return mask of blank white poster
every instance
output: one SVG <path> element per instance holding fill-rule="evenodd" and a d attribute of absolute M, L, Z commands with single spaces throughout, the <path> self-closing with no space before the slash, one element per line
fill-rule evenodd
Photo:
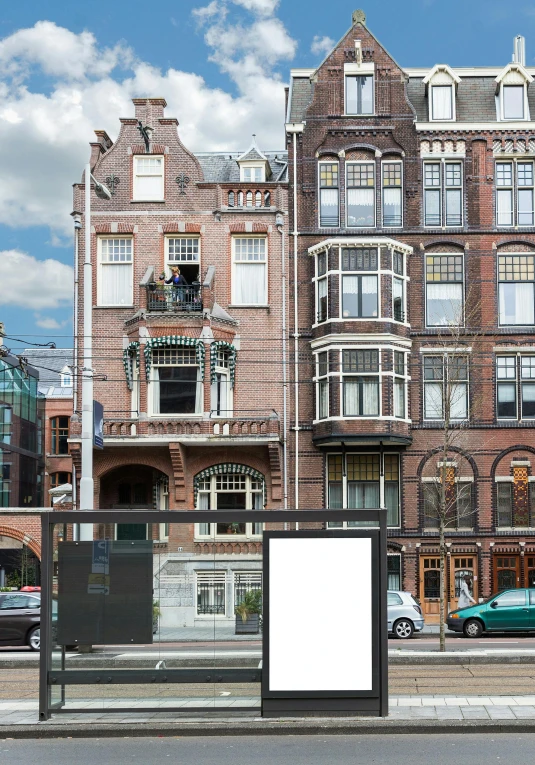
<path fill-rule="evenodd" d="M 331 691 L 372 690 L 372 553 L 371 538 L 274 538 L 269 541 L 269 691 Z"/>

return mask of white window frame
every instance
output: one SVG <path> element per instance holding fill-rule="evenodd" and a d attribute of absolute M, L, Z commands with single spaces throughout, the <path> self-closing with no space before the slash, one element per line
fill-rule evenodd
<path fill-rule="evenodd" d="M 97 281 L 97 306 L 102 307 L 133 307 L 133 281 L 134 259 L 134 240 L 133 236 L 124 235 L 122 236 L 110 234 L 97 237 L 97 258 L 98 262 Z M 104 276 L 108 267 L 122 267 L 130 269 L 130 277 L 129 294 L 126 301 L 122 303 L 113 303 L 103 302 L 104 282 Z M 120 261 L 103 261 L 103 241 L 119 241 L 122 240 L 130 242 L 130 260 Z"/>
<path fill-rule="evenodd" d="M 263 183 L 266 181 L 265 174 L 265 164 L 263 163 L 250 164 L 240 163 L 240 181 L 244 183 L 256 184 L 257 183 Z M 248 171 L 250 171 L 251 178 L 246 177 Z M 255 172 L 259 170 L 259 173 Z"/>
<path fill-rule="evenodd" d="M 406 259 L 405 253 L 399 251 L 394 248 L 391 250 L 392 264 L 392 286 L 391 290 L 392 294 L 392 321 L 401 324 L 407 324 L 408 322 L 407 300 L 408 284 L 409 280 L 407 276 Z M 396 279 L 402 282 L 402 318 L 399 320 L 395 318 L 395 313 L 394 302 L 395 298 L 394 293 L 394 282 Z M 402 273 L 400 274 L 395 271 L 394 266 L 394 255 L 397 254 L 402 258 Z"/>
<path fill-rule="evenodd" d="M 329 351 L 322 350 L 315 355 L 315 374 L 314 379 L 316 394 L 316 421 L 321 421 L 329 419 L 330 411 L 330 396 L 331 376 L 336 376 L 335 373 L 331 373 L 329 367 Z M 322 417 L 321 406 L 322 385 L 326 386 L 327 399 L 326 404 L 326 415 Z M 326 374 L 321 373 L 322 362 L 320 359 L 324 353 L 326 356 Z"/>
<path fill-rule="evenodd" d="M 206 619 L 210 620 L 217 619 L 225 619 L 227 612 L 227 572 L 215 570 L 207 571 L 197 570 L 195 573 L 195 617 L 199 619 Z M 223 613 L 219 614 L 200 614 L 198 611 L 198 590 L 200 582 L 205 582 L 213 586 L 222 584 L 223 600 Z"/>
<path fill-rule="evenodd" d="M 267 235 L 256 235 L 252 234 L 247 234 L 233 235 L 231 243 L 232 271 L 232 282 L 231 293 L 232 305 L 238 307 L 247 307 L 251 308 L 258 307 L 267 307 L 269 304 L 268 300 L 269 290 L 268 268 L 269 262 L 269 243 Z M 236 265 L 242 265 L 246 266 L 247 264 L 256 265 L 264 263 L 264 278 L 265 292 L 263 302 L 255 303 L 241 303 L 237 302 L 236 293 Z M 247 239 L 264 240 L 264 260 L 254 260 L 248 261 L 244 260 L 236 261 L 236 244 L 237 240 L 245 240 Z"/>
<path fill-rule="evenodd" d="M 468 350 L 458 351 L 444 352 L 440 350 L 433 351 L 427 350 L 421 355 L 422 371 L 422 413 L 424 422 L 431 422 L 440 423 L 444 421 L 444 408 L 445 386 L 449 383 L 448 378 L 450 365 L 449 360 L 455 357 L 464 357 L 466 360 L 467 372 L 466 379 L 457 381 L 457 383 L 466 386 L 466 417 L 453 417 L 450 410 L 450 422 L 458 423 L 465 422 L 469 423 L 471 418 L 470 379 L 470 354 Z M 440 384 L 442 397 L 441 412 L 441 417 L 433 417 L 427 416 L 426 409 L 426 385 L 431 385 L 433 384 Z M 425 359 L 429 357 L 442 357 L 442 380 L 437 380 L 431 379 L 426 381 L 425 374 Z"/>
<path fill-rule="evenodd" d="M 164 155 L 143 155 L 133 155 L 133 201 L 160 202 L 165 201 L 165 159 Z M 148 197 L 140 194 L 139 187 L 139 179 L 143 177 L 161 177 L 161 196 Z M 137 168 L 141 161 L 148 159 L 157 159 L 161 160 L 161 173 L 140 173 Z"/>
<path fill-rule="evenodd" d="M 73 379 L 72 370 L 66 365 L 62 370 L 60 374 L 60 387 L 72 387 L 73 383 Z"/>
<path fill-rule="evenodd" d="M 509 122 L 521 122 L 529 120 L 529 107 L 527 95 L 527 83 L 504 83 L 502 82 L 500 86 L 499 103 L 499 111 L 500 121 Z M 510 87 L 523 88 L 523 117 L 505 117 L 505 91 L 504 89 Z"/>
<path fill-rule="evenodd" d="M 318 227 L 323 228 L 339 228 L 340 226 L 341 201 L 340 196 L 340 165 L 339 161 L 333 160 L 324 160 L 319 162 L 318 163 Z M 323 189 L 328 190 L 336 191 L 338 196 L 337 215 L 337 220 L 335 225 L 330 225 L 328 226 L 322 223 L 321 214 L 321 194 Z M 337 165 L 338 186 L 321 186 L 321 167 L 324 165 Z"/>
<path fill-rule="evenodd" d="M 375 159 L 369 160 L 353 160 L 345 162 L 345 227 L 351 229 L 360 229 L 371 230 L 377 228 L 377 165 Z M 348 199 L 348 193 L 350 189 L 348 182 L 348 174 L 349 168 L 358 165 L 371 165 L 373 168 L 373 178 L 374 182 L 373 187 L 351 187 L 351 189 L 360 188 L 373 188 L 373 224 L 364 226 L 354 225 L 350 225 L 348 221 L 348 212 L 349 208 Z"/>
<path fill-rule="evenodd" d="M 373 249 L 377 250 L 377 268 L 374 270 L 361 270 L 347 271 L 343 270 L 343 249 L 352 249 L 350 245 L 346 247 L 341 246 L 338 248 L 339 258 L 338 268 L 339 282 L 339 318 L 343 321 L 378 321 L 382 319 L 382 304 L 381 300 L 382 294 L 382 289 L 381 250 L 379 245 L 376 246 L 372 245 L 358 249 Z M 344 294 L 343 287 L 343 278 L 352 276 L 357 277 L 364 277 L 375 276 L 377 281 L 377 316 L 344 316 L 343 299 Z"/>
<path fill-rule="evenodd" d="M 166 234 L 164 238 L 164 242 L 165 262 L 168 269 L 177 266 L 180 268 L 184 265 L 198 265 L 200 271 L 201 257 L 201 239 L 200 235 L 175 233 L 177 234 Z M 177 240 L 185 242 L 189 240 L 197 242 L 197 259 L 183 259 L 179 260 L 171 258 L 169 253 L 170 247 L 170 242 Z"/>
<path fill-rule="evenodd" d="M 430 252 L 425 254 L 425 271 L 424 276 L 425 298 L 425 316 L 426 328 L 438 328 L 452 326 L 459 326 L 463 327 L 465 324 L 465 296 L 466 298 L 465 281 L 466 277 L 465 272 L 465 258 L 464 253 L 457 252 L 445 253 Z M 461 289 L 462 315 L 460 324 L 453 323 L 435 324 L 430 324 L 428 305 L 428 285 L 436 285 L 439 284 L 445 285 L 454 284 L 461 284 Z M 436 280 L 428 281 L 427 276 L 427 257 L 437 258 L 444 257 L 462 257 L 462 281 L 442 281 Z"/>
<path fill-rule="evenodd" d="M 500 284 L 531 284 L 534 304 L 534 321 L 535 319 L 535 278 L 532 280 L 521 280 L 517 281 L 511 280 L 501 280 L 499 272 L 501 257 L 533 257 L 535 266 L 535 252 L 531 251 L 527 251 L 523 253 L 517 252 L 512 253 L 499 251 L 496 261 L 497 296 L 498 302 L 498 326 L 511 327 L 535 326 L 533 324 L 507 323 L 502 323 L 501 320 L 502 311 L 501 307 Z"/>
<path fill-rule="evenodd" d="M 464 225 L 464 168 L 462 159 L 441 159 L 426 159 L 423 163 L 423 178 L 424 198 L 423 211 L 425 228 L 435 229 L 439 228 L 446 229 L 461 229 Z M 426 208 L 427 191 L 435 191 L 439 190 L 440 208 L 440 222 L 437 224 L 431 224 L 426 222 L 427 213 Z M 454 224 L 448 224 L 447 199 L 449 190 L 460 190 L 460 195 L 461 199 L 460 206 L 461 222 Z M 439 186 L 427 186 L 426 181 L 426 165 L 440 164 L 440 182 Z M 447 183 L 446 165 L 460 165 L 461 186 L 448 186 Z"/>
<path fill-rule="evenodd" d="M 344 76 L 344 116 L 373 117 L 376 113 L 376 90 L 375 73 L 374 68 L 370 69 L 364 69 L 361 71 L 345 71 Z M 364 113 L 362 112 L 349 112 L 347 108 L 348 101 L 347 94 L 347 80 L 356 77 L 371 77 L 372 81 L 372 111 Z"/>
<path fill-rule="evenodd" d="M 535 162 L 528 158 L 518 159 L 517 157 L 504 160 L 496 160 L 495 165 L 495 219 L 497 228 L 532 228 L 535 224 Z M 524 190 L 531 191 L 532 197 L 532 221 L 529 223 L 519 223 L 519 207 L 518 198 L 519 192 Z M 511 195 L 511 223 L 499 223 L 498 196 L 500 191 L 510 191 Z M 497 185 L 498 177 L 497 170 L 500 165 L 511 165 L 511 185 Z M 531 165 L 532 185 L 519 185 L 519 165 L 526 164 Z"/>
<path fill-rule="evenodd" d="M 255 533 L 255 526 L 264 524 L 245 523 L 246 529 L 245 534 L 217 534 L 218 521 L 207 523 L 196 523 L 194 531 L 196 541 L 209 540 L 225 541 L 229 542 L 246 540 L 255 541 L 261 541 L 263 532 Z M 222 477 L 217 474 L 205 479 L 204 484 L 209 483 L 209 489 L 199 487 L 197 495 L 197 509 L 201 510 L 201 495 L 209 495 L 208 505 L 213 511 L 222 513 L 222 522 L 225 524 L 224 511 L 217 511 L 217 493 L 243 493 L 233 489 L 227 491 L 217 488 L 217 479 Z M 260 498 L 259 503 L 263 509 L 264 499 L 264 486 L 260 484 L 260 488 L 254 488 L 253 483 L 263 483 L 256 478 L 242 473 L 223 474 L 245 479 L 246 509 L 253 510 L 257 494 Z M 208 526 L 208 533 L 204 533 L 204 526 Z"/>
<path fill-rule="evenodd" d="M 213 419 L 228 418 L 233 416 L 233 389 L 231 386 L 230 373 L 230 369 L 229 365 L 230 361 L 229 353 L 226 351 L 218 351 L 218 357 L 214 371 L 216 375 L 220 375 L 226 378 L 225 388 L 226 392 L 226 401 L 223 401 L 225 408 L 221 409 L 218 415 L 217 408 L 214 404 L 214 399 L 217 395 L 217 387 L 219 383 L 217 380 L 210 383 L 210 417 Z M 217 363 L 222 352 L 227 356 L 227 365 L 223 366 Z"/>
<path fill-rule="evenodd" d="M 150 371 L 149 382 L 147 388 L 147 400 L 148 416 L 153 418 L 166 419 L 190 419 L 202 416 L 204 404 L 204 386 L 201 377 L 201 370 L 199 364 L 175 364 L 161 365 L 155 362 L 153 357 Z M 181 366 L 193 367 L 197 367 L 196 396 L 196 409 L 194 413 L 161 413 L 156 411 L 155 401 L 156 387 L 159 383 L 159 378 L 157 375 L 157 370 L 160 366 L 165 367 Z M 159 348 L 156 350 L 186 350 L 195 353 L 195 349 L 190 347 L 173 346 L 169 348 Z"/>
<path fill-rule="evenodd" d="M 451 84 L 438 82 L 434 85 L 432 81 L 429 86 L 431 92 L 430 95 L 430 121 L 435 122 L 452 122 L 456 120 L 455 85 L 453 82 Z M 450 90 L 451 117 L 447 118 L 435 116 L 434 111 L 435 111 L 434 104 L 434 88 L 449 88 Z"/>
<path fill-rule="evenodd" d="M 383 228 L 390 228 L 394 229 L 403 227 L 404 209 L 404 195 L 403 191 L 404 187 L 403 178 L 403 160 L 385 160 L 381 162 L 381 212 Z M 401 217 L 399 225 L 386 224 L 384 219 L 385 215 L 384 210 L 385 208 L 384 193 L 386 189 L 399 188 L 395 186 L 384 186 L 384 168 L 388 165 L 400 165 L 401 169 L 400 178 L 401 176 L 401 183 L 399 187 L 400 191 L 400 215 Z"/>
<path fill-rule="evenodd" d="M 535 353 L 523 352 L 525 353 L 514 353 L 510 352 L 496 354 L 496 360 L 495 364 L 496 374 L 496 390 L 495 394 L 496 402 L 496 420 L 512 422 L 533 422 L 535 419 L 535 415 L 529 416 L 524 416 L 524 385 L 531 385 L 535 384 L 535 377 L 523 377 L 523 359 L 530 359 L 535 360 Z M 500 416 L 498 412 L 498 390 L 501 385 L 508 383 L 514 385 L 515 391 L 515 415 L 511 416 Z M 498 358 L 514 358 L 514 377 L 498 378 Z"/>

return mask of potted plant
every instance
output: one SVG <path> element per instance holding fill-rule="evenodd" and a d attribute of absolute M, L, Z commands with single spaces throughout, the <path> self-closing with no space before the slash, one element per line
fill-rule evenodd
<path fill-rule="evenodd" d="M 235 634 L 258 634 L 260 627 L 260 616 L 262 609 L 262 594 L 261 590 L 247 590 L 239 604 L 235 607 L 236 621 Z"/>
<path fill-rule="evenodd" d="M 153 634 L 157 634 L 159 622 L 159 618 L 161 615 L 161 611 L 159 605 L 159 600 L 153 600 L 152 615 L 152 626 Z"/>

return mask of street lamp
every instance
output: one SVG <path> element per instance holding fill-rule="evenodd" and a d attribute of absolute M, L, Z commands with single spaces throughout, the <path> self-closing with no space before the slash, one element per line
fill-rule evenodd
<path fill-rule="evenodd" d="M 92 274 L 91 249 L 91 180 L 95 185 L 95 194 L 99 199 L 111 200 L 111 193 L 105 185 L 100 183 L 92 176 L 90 165 L 86 164 L 85 171 L 85 252 L 83 274 L 83 324 L 84 328 L 83 347 L 82 390 L 82 416 L 80 502 L 80 510 L 94 510 L 93 451 L 93 379 L 92 356 L 92 287 L 93 283 Z M 80 524 L 80 540 L 93 540 L 93 524 Z"/>

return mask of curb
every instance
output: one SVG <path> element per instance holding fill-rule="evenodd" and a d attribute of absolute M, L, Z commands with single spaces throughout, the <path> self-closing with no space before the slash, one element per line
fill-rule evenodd
<path fill-rule="evenodd" d="M 157 724 L 151 723 L 121 724 L 89 723 L 84 725 L 68 723 L 37 723 L 33 725 L 0 726 L 0 739 L 88 738 L 167 737 L 175 736 L 192 737 L 217 736 L 318 735 L 424 734 L 499 733 L 535 733 L 535 720 L 490 720 L 486 721 L 456 720 L 445 721 L 433 720 L 398 720 L 394 721 L 378 719 L 372 721 L 360 719 L 343 721 L 330 719 L 323 720 L 281 719 L 262 722 L 245 720 L 240 721 L 232 720 L 219 721 L 212 723 L 208 721 L 168 723 L 162 721 Z"/>

